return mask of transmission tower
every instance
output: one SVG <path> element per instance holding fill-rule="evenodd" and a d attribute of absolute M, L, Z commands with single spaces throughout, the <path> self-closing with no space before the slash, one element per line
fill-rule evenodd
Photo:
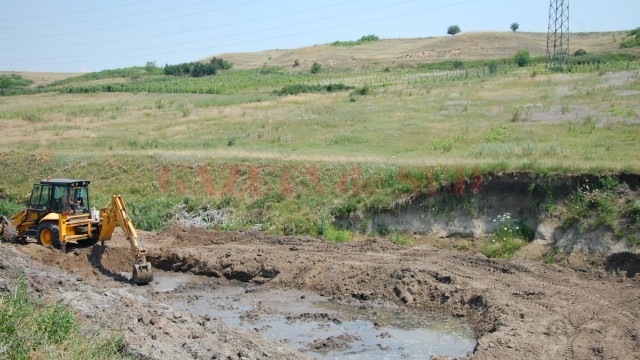
<path fill-rule="evenodd" d="M 568 65 L 569 59 L 569 0 L 550 0 L 548 30 L 546 57 L 547 57 L 547 67 L 550 68 L 558 67 L 563 68 Z"/>

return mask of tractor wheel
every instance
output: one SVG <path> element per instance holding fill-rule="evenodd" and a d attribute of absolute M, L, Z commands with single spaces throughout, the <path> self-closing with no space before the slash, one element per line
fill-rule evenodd
<path fill-rule="evenodd" d="M 43 246 L 56 248 L 60 248 L 59 231 L 59 227 L 53 223 L 47 221 L 39 224 L 38 231 L 37 239 L 38 243 Z"/>

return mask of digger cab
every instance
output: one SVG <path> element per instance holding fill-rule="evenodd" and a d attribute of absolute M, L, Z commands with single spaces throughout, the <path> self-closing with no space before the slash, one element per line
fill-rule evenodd
<path fill-rule="evenodd" d="M 101 224 L 99 218 L 90 211 L 91 205 L 89 194 L 89 187 L 90 181 L 86 180 L 66 179 L 52 179 L 48 178 L 34 185 L 30 199 L 25 210 L 11 217 L 11 221 L 18 231 L 18 237 L 24 239 L 31 237 L 36 239 L 40 244 L 65 250 L 68 242 L 75 243 L 80 240 L 97 239 Z"/>
<path fill-rule="evenodd" d="M 49 213 L 54 213 L 68 215 L 72 215 L 89 214 L 90 205 L 89 188 L 90 181 L 86 180 L 62 179 L 47 179 L 41 181 L 33 186 L 31 197 L 28 205 L 28 209 L 39 213 L 43 216 Z"/>

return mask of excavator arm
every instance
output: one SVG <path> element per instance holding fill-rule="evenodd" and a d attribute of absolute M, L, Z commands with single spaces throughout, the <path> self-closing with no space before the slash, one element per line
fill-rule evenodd
<path fill-rule="evenodd" d="M 147 284 L 153 280 L 151 265 L 146 259 L 147 254 L 140 241 L 133 225 L 127 214 L 124 201 L 120 195 L 112 195 L 111 207 L 101 210 L 100 215 L 102 223 L 99 239 L 104 245 L 104 240 L 110 240 L 116 225 L 120 225 L 127 238 L 130 242 L 135 259 L 133 271 L 132 282 L 139 285 Z"/>

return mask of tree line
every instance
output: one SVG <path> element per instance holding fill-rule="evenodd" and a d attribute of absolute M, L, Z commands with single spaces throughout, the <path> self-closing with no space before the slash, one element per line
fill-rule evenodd
<path fill-rule="evenodd" d="M 226 70 L 231 69 L 232 65 L 231 63 L 220 58 L 213 57 L 208 63 L 194 62 L 172 65 L 166 64 L 163 71 L 165 75 L 176 76 L 188 76 L 195 77 L 212 76 L 217 74 L 219 70 Z"/>

